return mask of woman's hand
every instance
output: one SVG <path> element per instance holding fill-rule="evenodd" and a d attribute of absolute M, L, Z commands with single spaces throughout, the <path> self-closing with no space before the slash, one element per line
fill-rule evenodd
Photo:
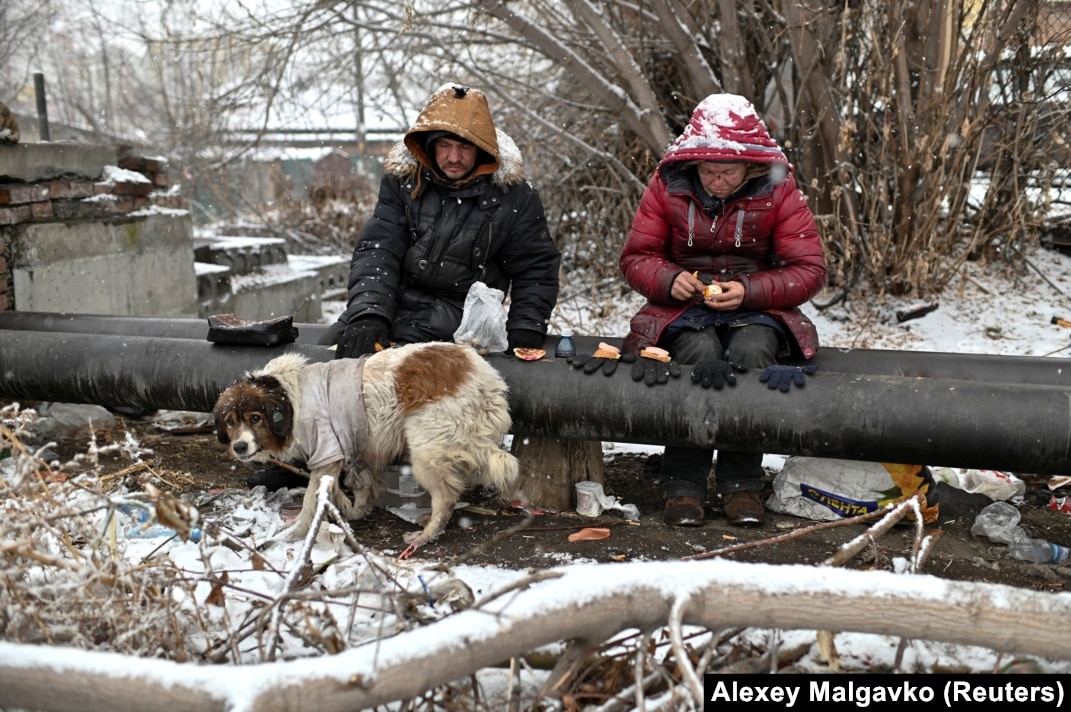
<path fill-rule="evenodd" d="M 712 309 L 722 311 L 730 311 L 738 309 L 742 304 L 745 294 L 745 288 L 742 282 L 731 281 L 729 282 L 717 282 L 718 286 L 722 289 L 721 293 L 713 295 L 704 299 L 705 305 Z"/>
<path fill-rule="evenodd" d="M 681 302 L 690 300 L 697 296 L 702 296 L 706 285 L 692 273 L 682 271 L 676 277 L 672 285 L 670 294 L 672 298 Z"/>

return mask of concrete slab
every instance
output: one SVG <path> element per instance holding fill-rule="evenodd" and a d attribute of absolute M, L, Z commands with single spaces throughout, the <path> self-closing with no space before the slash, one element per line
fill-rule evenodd
<path fill-rule="evenodd" d="M 118 158 L 116 146 L 66 142 L 44 142 L 38 143 L 0 144 L 0 181 L 10 181 L 35 182 L 55 179 L 61 176 L 74 176 L 90 180 L 97 180 L 103 177 L 104 166 L 117 164 Z"/>
<path fill-rule="evenodd" d="M 157 214 L 119 220 L 71 224 L 57 223 L 28 224 L 20 226 L 14 241 L 12 272 L 15 310 L 24 311 L 59 312 L 140 316 L 198 316 L 197 283 L 191 239 L 191 219 L 188 213 L 178 211 L 174 214 Z"/>

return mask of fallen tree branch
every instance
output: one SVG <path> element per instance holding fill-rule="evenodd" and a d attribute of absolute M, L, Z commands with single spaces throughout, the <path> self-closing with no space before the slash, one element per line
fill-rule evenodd
<path fill-rule="evenodd" d="M 716 630 L 731 626 L 814 630 L 815 621 L 837 621 L 839 630 L 981 646 L 999 651 L 1064 660 L 1068 654 L 1066 641 L 1071 633 L 1071 595 L 1030 591 L 1002 585 L 956 582 L 925 575 L 900 575 L 878 571 L 840 571 L 801 565 L 782 566 L 721 561 L 711 566 L 688 562 L 570 565 L 556 578 L 499 599 L 483 608 L 466 610 L 419 629 L 334 655 L 288 662 L 243 666 L 239 676 L 228 666 L 196 666 L 96 652 L 0 643 L 0 706 L 92 712 L 143 709 L 145 700 L 193 711 L 315 709 L 326 712 L 368 708 L 411 697 L 537 647 L 564 640 L 602 640 L 626 629 L 650 630 L 666 624 L 678 599 L 688 598 L 680 623 Z"/>

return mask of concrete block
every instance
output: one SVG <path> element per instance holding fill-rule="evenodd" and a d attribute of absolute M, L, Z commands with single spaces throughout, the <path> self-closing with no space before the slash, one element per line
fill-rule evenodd
<path fill-rule="evenodd" d="M 92 180 L 100 179 L 105 165 L 115 164 L 117 160 L 117 149 L 113 146 L 68 142 L 37 142 L 39 143 L 0 144 L 0 179 L 30 183 L 55 179 L 64 176 L 75 176 Z"/>
<path fill-rule="evenodd" d="M 231 284 L 233 291 L 231 302 L 219 311 L 234 313 L 247 320 L 264 320 L 292 314 L 295 322 L 319 322 L 322 317 L 322 303 L 319 290 L 319 275 L 315 272 L 296 272 L 288 266 L 272 265 L 250 274 L 232 277 Z"/>
<path fill-rule="evenodd" d="M 345 299 L 348 291 L 350 256 L 291 255 L 289 259 L 289 264 L 292 270 L 314 272 L 318 275 L 320 296 L 324 299 Z"/>
<path fill-rule="evenodd" d="M 16 310 L 24 311 L 63 312 L 139 316 L 176 316 L 193 317 L 198 315 L 197 286 L 192 245 L 192 225 L 188 212 L 73 224 L 47 223 L 22 225 L 17 228 L 12 251 L 13 296 Z"/>
<path fill-rule="evenodd" d="M 201 262 L 223 265 L 229 267 L 234 275 L 251 274 L 260 268 L 272 265 L 286 265 L 288 260 L 286 250 L 285 240 L 280 238 L 256 237 L 215 237 L 207 240 L 197 240 L 194 247 L 196 259 Z"/>

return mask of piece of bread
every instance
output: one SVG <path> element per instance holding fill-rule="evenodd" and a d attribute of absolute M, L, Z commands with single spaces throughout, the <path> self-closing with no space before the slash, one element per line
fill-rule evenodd
<path fill-rule="evenodd" d="M 596 351 L 594 352 L 593 357 L 599 358 L 620 359 L 620 349 L 604 342 L 600 342 Z"/>
<path fill-rule="evenodd" d="M 662 362 L 667 363 L 672 360 L 669 352 L 664 349 L 657 347 L 651 346 L 643 349 L 640 353 L 640 357 L 653 359 Z"/>
<path fill-rule="evenodd" d="M 514 354 L 518 359 L 526 361 L 534 361 L 542 359 L 546 354 L 546 350 L 535 348 L 530 348 L 518 347 L 513 349 Z"/>

